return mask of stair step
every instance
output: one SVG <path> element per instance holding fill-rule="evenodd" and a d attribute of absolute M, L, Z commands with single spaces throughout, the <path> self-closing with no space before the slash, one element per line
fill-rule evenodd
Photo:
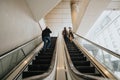
<path fill-rule="evenodd" d="M 38 60 L 34 60 L 32 61 L 34 65 L 35 64 L 50 64 L 51 60 L 52 59 L 42 59 Z"/>
<path fill-rule="evenodd" d="M 73 55 L 74 57 L 81 56 L 85 56 L 82 54 L 76 53 L 74 54 L 70 54 L 71 58 Z"/>
<path fill-rule="evenodd" d="M 34 58 L 39 59 L 51 59 L 52 57 L 52 56 L 40 55 L 42 56 L 37 56 Z"/>
<path fill-rule="evenodd" d="M 22 75 L 22 78 L 25 78 L 37 75 L 43 74 L 45 71 L 24 71 Z"/>
<path fill-rule="evenodd" d="M 72 50 L 78 50 L 81 51 L 77 48 L 73 47 L 71 49 L 70 47 L 67 49 Z"/>
<path fill-rule="evenodd" d="M 85 61 L 86 59 L 86 57 L 71 57 L 72 61 Z"/>
<path fill-rule="evenodd" d="M 51 57 L 39 57 L 39 56 L 34 59 L 39 60 L 45 60 L 46 59 L 51 60 L 53 58 Z"/>
<path fill-rule="evenodd" d="M 42 56 L 42 55 L 46 56 L 50 56 L 54 55 L 50 52 L 46 52 L 48 53 L 42 53 L 44 54 L 40 53 L 39 52 L 38 56 Z"/>
<path fill-rule="evenodd" d="M 38 65 L 29 65 L 28 67 L 28 71 L 39 71 L 44 70 L 48 70 L 48 69 L 50 65 L 48 64 L 42 64 Z"/>
<path fill-rule="evenodd" d="M 90 61 L 73 61 L 73 64 L 76 66 L 90 66 Z"/>
<path fill-rule="evenodd" d="M 77 49 L 75 46 L 71 45 L 69 45 L 71 46 L 67 45 L 68 50 L 69 48 L 73 49 Z"/>
<path fill-rule="evenodd" d="M 53 53 L 55 46 L 56 42 L 55 44 L 57 37 L 51 37 L 51 43 L 50 50 L 49 48 L 46 52 L 42 53 L 38 52 L 38 56 L 35 57 L 35 60 L 32 60 L 32 64 L 30 65 L 28 65 L 28 71 L 24 71 L 22 75 L 23 78 L 29 77 L 37 75 L 40 75 L 46 72 L 46 70 L 47 72 L 50 66 L 51 62 L 51 61 L 53 54 Z"/>
<path fill-rule="evenodd" d="M 77 70 L 78 70 L 82 73 L 95 73 L 95 67 L 85 66 L 76 66 Z"/>
<path fill-rule="evenodd" d="M 74 43 L 73 41 L 72 43 L 68 41 L 67 43 L 66 41 L 67 48 L 70 55 L 70 57 L 72 61 L 74 66 L 79 72 L 90 75 L 104 77 L 99 73 L 95 73 L 95 67 L 91 67 L 90 64 L 91 64 L 89 60 L 88 62 L 87 59 L 82 52 L 82 50 L 81 52 L 79 48 L 78 50 L 78 48 Z"/>
<path fill-rule="evenodd" d="M 84 74 L 90 75 L 102 77 L 103 76 L 99 73 L 86 73 Z"/>
<path fill-rule="evenodd" d="M 53 53 L 54 50 L 52 49 L 48 49 L 47 48 L 46 53 Z"/>
<path fill-rule="evenodd" d="M 50 56 L 54 55 L 50 52 L 46 52 L 48 53 L 43 53 L 37 55 L 39 56 Z"/>
<path fill-rule="evenodd" d="M 75 54 L 76 53 L 81 54 L 81 52 L 79 51 L 67 51 L 71 54 Z"/>
<path fill-rule="evenodd" d="M 79 51 L 80 52 L 78 49 L 71 49 L 68 51 Z"/>

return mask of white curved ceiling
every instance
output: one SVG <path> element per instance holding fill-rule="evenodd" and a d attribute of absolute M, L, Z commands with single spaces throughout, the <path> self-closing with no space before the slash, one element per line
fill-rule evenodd
<path fill-rule="evenodd" d="M 77 31 L 77 33 L 83 36 L 85 36 L 92 26 L 103 11 L 106 10 L 106 9 L 110 2 L 110 0 L 90 0 L 90 1 L 84 14 L 84 16 L 83 16 Z"/>
<path fill-rule="evenodd" d="M 75 17 L 79 19 L 75 19 L 79 22 L 73 23 L 72 24 L 72 20 L 70 15 L 72 14 L 70 5 L 71 1 L 73 2 L 71 3 L 75 3 L 80 4 L 82 3 L 80 2 L 85 0 L 48 0 L 50 1 L 46 0 L 26 0 L 28 5 L 31 9 L 31 11 L 33 14 L 33 15 L 38 22 L 40 19 L 45 17 L 46 21 L 47 24 L 53 27 L 51 28 L 55 30 L 54 33 L 56 36 L 57 32 L 58 32 L 64 28 L 62 27 L 68 26 L 66 27 L 70 26 L 74 26 L 72 27 L 76 28 L 77 33 L 84 36 L 89 30 L 100 15 L 103 11 L 109 9 L 120 10 L 120 0 L 89 0 L 88 6 L 82 11 L 84 11 L 81 18 L 81 20 L 79 16 Z M 77 7 L 83 9 L 81 5 L 80 5 Z M 77 11 L 82 12 L 80 9 Z M 76 15 L 81 15 L 80 13 Z M 55 23 L 59 23 L 59 25 L 58 25 Z M 60 14 L 59 15 L 59 16 L 56 15 Z M 75 25 L 76 24 L 78 25 Z"/>
<path fill-rule="evenodd" d="M 63 1 L 62 1 L 53 9 L 48 13 L 45 17 L 46 24 L 50 27 L 53 32 L 52 35 L 56 35 L 55 36 L 65 28 L 63 27 L 68 27 L 66 28 L 71 27 L 72 27 L 71 15 L 71 11 L 70 2 L 71 1 L 65 0 Z"/>
<path fill-rule="evenodd" d="M 36 21 L 38 21 L 42 18 L 51 10 L 62 0 L 26 0 L 27 3 L 30 8 L 32 13 L 33 13 L 33 17 L 34 16 Z"/>

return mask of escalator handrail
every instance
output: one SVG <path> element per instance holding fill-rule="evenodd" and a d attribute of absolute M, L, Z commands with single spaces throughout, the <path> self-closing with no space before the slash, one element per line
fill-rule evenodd
<path fill-rule="evenodd" d="M 24 70 L 27 66 L 33 59 L 38 52 L 42 47 L 42 43 L 41 41 L 40 45 L 36 46 L 38 47 L 36 48 L 28 55 L 14 68 L 1 80 L 17 80 L 17 79 L 22 72 L 23 70 L 24 72 Z"/>
<path fill-rule="evenodd" d="M 74 41 L 75 45 L 82 51 L 82 54 L 83 52 L 88 59 L 96 68 L 103 76 L 108 78 L 111 79 L 117 80 L 118 79 L 114 76 L 116 75 L 112 75 L 114 74 L 110 71 L 97 60 L 92 56 L 90 54 L 84 47 L 79 44 L 78 43 L 75 39 Z"/>
<path fill-rule="evenodd" d="M 17 47 L 4 53 L 1 55 L 0 54 L 0 59 L 1 59 L 14 52 L 15 51 L 19 50 L 20 49 L 29 44 L 36 39 L 41 37 L 41 35 L 38 36 L 26 42 L 21 45 L 20 45 Z"/>
<path fill-rule="evenodd" d="M 97 76 L 88 75 L 78 72 L 78 71 L 74 66 L 70 58 L 70 56 L 66 45 L 64 41 L 65 50 L 65 54 L 66 54 L 67 61 L 69 68 L 72 73 L 73 74 L 74 74 L 79 78 L 85 79 L 88 80 L 86 79 L 90 80 L 88 79 L 93 80 L 108 80 L 106 78 L 96 77 Z"/>
<path fill-rule="evenodd" d="M 117 53 L 104 47 L 91 41 L 83 37 L 78 34 L 77 34 L 74 32 L 73 32 L 75 35 L 85 40 L 98 47 L 103 50 L 116 57 L 120 59 L 120 54 Z"/>
<path fill-rule="evenodd" d="M 54 68 L 56 68 L 56 65 L 54 64 L 57 64 L 57 60 L 56 47 L 57 44 L 56 43 L 55 48 L 53 54 L 53 55 L 52 59 L 51 64 L 48 71 L 42 74 L 30 77 L 23 79 L 24 80 L 42 80 L 49 76 L 52 72 Z M 57 39 L 56 42 L 57 43 Z M 57 69 L 55 69 L 55 70 L 56 70 Z"/>

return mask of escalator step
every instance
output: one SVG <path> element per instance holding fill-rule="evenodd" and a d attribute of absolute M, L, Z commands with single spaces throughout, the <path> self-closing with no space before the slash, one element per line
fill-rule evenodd
<path fill-rule="evenodd" d="M 95 73 L 95 67 L 85 66 L 76 66 L 77 70 L 78 70 L 82 73 Z"/>
<path fill-rule="evenodd" d="M 68 51 L 79 51 L 80 52 L 78 49 L 71 49 Z"/>
<path fill-rule="evenodd" d="M 76 50 L 81 51 L 79 49 L 73 48 L 68 49 L 71 50 Z"/>
<path fill-rule="evenodd" d="M 28 67 L 28 71 L 39 71 L 44 70 L 48 70 L 48 69 L 50 65 L 48 64 L 42 64 L 38 65 L 29 65 Z"/>
<path fill-rule="evenodd" d="M 81 49 L 77 49 L 79 48 L 72 42 L 72 43 L 68 41 L 67 43 L 66 41 L 66 44 L 68 51 L 70 55 L 70 57 L 72 61 L 74 66 L 79 72 L 90 75 L 103 77 L 100 73 L 96 73 L 95 71 L 95 67 L 91 67 L 90 65 L 90 61 L 87 61 L 87 59 L 84 55 L 80 50 Z M 89 80 L 91 80 L 90 78 Z M 86 78 L 86 80 L 87 80 L 87 79 Z M 93 80 L 93 79 L 92 78 L 92 80 Z"/>
<path fill-rule="evenodd" d="M 37 57 L 37 59 L 35 60 L 40 61 L 51 61 L 52 56 L 51 58 L 49 57 L 48 57 L 44 58 L 46 57 L 40 58 L 42 57 Z M 33 59 L 33 61 L 34 61 L 34 60 Z"/>
<path fill-rule="evenodd" d="M 53 48 L 51 49 L 52 48 L 48 49 L 45 51 L 48 53 L 52 52 L 51 53 L 55 50 Z M 54 47 L 53 45 L 52 47 Z"/>
<path fill-rule="evenodd" d="M 85 61 L 86 59 L 86 57 L 82 57 L 78 56 L 79 57 L 71 57 L 71 60 L 74 61 Z"/>
<path fill-rule="evenodd" d="M 99 73 L 86 73 L 84 74 L 90 75 L 102 77 L 103 76 Z"/>
<path fill-rule="evenodd" d="M 73 57 L 81 56 L 85 56 L 82 54 L 76 53 L 74 54 L 70 54 L 71 57 L 75 56 Z"/>
<path fill-rule="evenodd" d="M 32 64 L 30 65 L 28 65 L 28 71 L 24 71 L 22 75 L 23 78 L 29 77 L 42 74 L 46 72 L 47 70 L 48 72 L 48 68 L 49 69 L 53 54 L 56 42 L 57 37 L 51 37 L 51 43 L 50 50 L 49 48 L 46 52 L 42 53 L 38 52 L 38 54 L 39 55 L 35 56 L 35 60 L 32 60 Z"/>
<path fill-rule="evenodd" d="M 40 53 L 39 52 L 38 56 L 42 56 L 43 55 L 48 56 L 52 56 L 53 55 L 52 52 L 48 52 L 46 53 L 42 53 L 44 54 Z"/>
<path fill-rule="evenodd" d="M 35 64 L 50 64 L 51 60 L 52 59 L 42 59 L 40 60 L 33 60 L 32 63 Z"/>
<path fill-rule="evenodd" d="M 90 61 L 73 61 L 73 64 L 76 66 L 90 66 Z"/>
<path fill-rule="evenodd" d="M 22 75 L 22 78 L 25 78 L 37 75 L 43 74 L 45 71 L 24 71 Z"/>
<path fill-rule="evenodd" d="M 81 54 L 81 52 L 77 51 L 67 51 L 71 54 Z"/>
<path fill-rule="evenodd" d="M 51 59 L 53 57 L 51 56 L 47 55 L 49 56 L 45 55 L 39 55 L 41 56 L 36 56 L 35 59 Z"/>

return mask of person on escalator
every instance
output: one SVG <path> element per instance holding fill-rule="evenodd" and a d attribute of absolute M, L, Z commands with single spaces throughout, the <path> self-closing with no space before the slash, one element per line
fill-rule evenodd
<path fill-rule="evenodd" d="M 64 29 L 62 32 L 63 37 L 66 43 L 68 40 L 68 32 L 65 26 Z"/>
<path fill-rule="evenodd" d="M 69 35 L 68 33 L 70 42 L 73 42 L 71 41 L 75 38 L 74 37 L 71 27 L 69 27 Z"/>
<path fill-rule="evenodd" d="M 48 25 L 42 32 L 42 39 L 44 43 L 42 50 L 39 52 L 44 52 L 48 49 L 49 49 L 51 44 L 51 40 L 50 33 L 52 33 L 52 32 L 48 27 Z"/>

